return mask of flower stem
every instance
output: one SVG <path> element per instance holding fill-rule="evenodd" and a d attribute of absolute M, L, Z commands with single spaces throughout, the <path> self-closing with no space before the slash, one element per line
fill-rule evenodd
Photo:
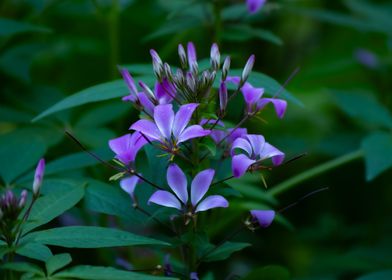
<path fill-rule="evenodd" d="M 329 161 L 310 169 L 291 178 L 283 182 L 272 188 L 269 192 L 272 196 L 276 196 L 311 178 L 324 173 L 335 168 L 345 164 L 363 157 L 363 150 L 358 150 L 353 152 L 349 153 L 335 159 Z"/>

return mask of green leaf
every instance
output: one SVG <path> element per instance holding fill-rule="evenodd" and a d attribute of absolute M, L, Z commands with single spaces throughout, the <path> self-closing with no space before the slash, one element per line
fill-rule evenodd
<path fill-rule="evenodd" d="M 16 253 L 19 255 L 38 260 L 43 261 L 45 261 L 52 256 L 52 253 L 48 247 L 42 244 L 34 242 L 28 242 L 30 243 L 23 244 L 19 247 L 16 249 Z"/>
<path fill-rule="evenodd" d="M 392 128 L 392 116 L 385 106 L 379 103 L 373 94 L 360 90 L 354 91 L 330 90 L 329 92 L 333 95 L 337 103 L 342 110 L 348 115 L 356 119 L 361 122 L 367 123 L 371 125 L 382 126 L 389 128 Z"/>
<path fill-rule="evenodd" d="M 25 22 L 17 21 L 12 19 L 4 18 L 0 17 L 0 35 L 1 37 L 6 36 L 11 36 L 19 33 L 32 32 L 37 32 L 48 33 L 52 31 L 48 28 L 41 26 L 35 25 Z"/>
<path fill-rule="evenodd" d="M 387 133 L 379 132 L 371 135 L 364 139 L 362 143 L 362 148 L 364 152 L 365 156 L 366 173 L 366 177 L 369 181 L 375 178 L 383 172 L 392 167 L 392 135 Z"/>
<path fill-rule="evenodd" d="M 29 240 L 33 240 L 37 242 L 45 244 L 70 248 L 99 248 L 108 247 L 125 246 L 148 245 L 154 245 L 167 246 L 171 245 L 165 242 L 133 234 L 125 231 L 109 228 L 90 226 L 69 226 L 63 227 L 49 229 L 28 234 L 25 238 Z"/>
<path fill-rule="evenodd" d="M 245 248 L 250 246 L 252 245 L 248 243 L 232 242 L 225 242 L 225 243 L 213 251 L 203 258 L 203 261 L 206 262 L 218 261 L 226 259 L 232 255 L 232 254 Z"/>
<path fill-rule="evenodd" d="M 41 225 L 46 224 L 72 207 L 81 200 L 84 194 L 84 187 L 80 185 L 64 191 L 54 192 L 47 195 L 41 197 L 37 200 L 33 206 L 31 213 L 27 222 L 23 228 L 23 232 L 26 233 Z"/>
<path fill-rule="evenodd" d="M 232 25 L 227 27 L 227 29 L 223 35 L 223 39 L 230 41 L 246 41 L 252 39 L 258 39 L 272 43 L 280 46 L 284 43 L 281 39 L 270 31 L 263 29 L 259 28 L 255 28 L 251 26 L 247 25 L 241 25 L 235 24 L 237 25 Z"/>
<path fill-rule="evenodd" d="M 281 266 L 275 265 L 271 265 L 263 267 L 257 268 L 252 271 L 246 276 L 242 279 L 245 280 L 257 280 L 261 279 L 266 280 L 288 280 L 290 279 L 290 275 L 289 271 L 285 268 Z"/>
<path fill-rule="evenodd" d="M 62 271 L 54 275 L 56 278 L 75 279 L 80 279 L 103 280 L 122 280 L 126 279 L 133 280 L 155 280 L 162 279 L 173 280 L 177 278 L 165 277 L 153 276 L 145 274 L 138 273 L 126 271 L 121 270 L 110 267 L 93 266 L 85 265 L 79 265 Z"/>
<path fill-rule="evenodd" d="M 362 276 L 356 279 L 359 280 L 388 280 L 392 279 L 392 270 L 382 270 L 384 271 L 379 271 L 370 273 Z"/>
<path fill-rule="evenodd" d="M 5 183 L 10 183 L 25 171 L 37 164 L 39 160 L 44 154 L 46 150 L 46 147 L 38 135 L 30 134 L 24 135 L 16 130 L 15 132 L 0 136 L 0 160 L 0 175 Z"/>
<path fill-rule="evenodd" d="M 144 216 L 141 218 L 132 206 L 131 200 L 128 194 L 125 193 L 119 186 L 115 186 L 104 183 L 99 181 L 93 180 L 89 180 L 86 191 L 85 199 L 86 207 L 90 210 L 100 213 L 104 213 L 109 215 L 113 215 L 121 217 L 127 220 L 131 220 L 136 223 L 142 222 L 142 218 L 146 218 Z"/>
<path fill-rule="evenodd" d="M 64 267 L 69 264 L 72 260 L 72 258 L 70 254 L 66 253 L 62 254 L 60 254 L 52 256 L 46 263 L 46 265 L 47 275 L 50 276 L 56 271 Z"/>
<path fill-rule="evenodd" d="M 43 270 L 37 266 L 26 262 L 15 262 L 11 263 L 7 263 L 0 266 L 1 269 L 3 269 L 21 272 L 31 272 L 43 276 L 44 274 Z"/>
<path fill-rule="evenodd" d="M 99 127 L 107 124 L 119 118 L 127 113 L 133 109 L 133 106 L 129 103 L 122 102 L 119 99 L 118 102 L 110 102 L 107 104 L 102 105 L 88 111 L 84 114 L 79 117 L 75 127 L 84 128 Z"/>
<path fill-rule="evenodd" d="M 127 95 L 128 91 L 127 87 L 123 80 L 117 80 L 115 81 L 109 82 L 93 86 L 78 92 L 62 100 L 46 110 L 33 119 L 33 121 L 36 121 L 54 113 L 67 109 L 71 108 L 85 104 L 95 102 L 102 101 Z"/>

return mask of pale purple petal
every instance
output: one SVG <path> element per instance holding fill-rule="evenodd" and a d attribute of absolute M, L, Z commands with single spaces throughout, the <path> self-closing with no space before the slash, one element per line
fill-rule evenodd
<path fill-rule="evenodd" d="M 171 102 L 176 93 L 176 90 L 173 84 L 168 81 L 167 78 L 163 78 L 161 82 L 157 82 L 155 85 L 155 95 L 158 100 L 159 104 L 167 104 Z"/>
<path fill-rule="evenodd" d="M 187 45 L 187 49 L 188 61 L 189 67 L 191 71 L 196 71 L 198 66 L 197 65 L 197 59 L 195 47 L 193 43 L 191 42 L 190 41 Z"/>
<path fill-rule="evenodd" d="M 208 190 L 210 186 L 214 176 L 215 172 L 213 169 L 207 169 L 198 173 L 194 178 L 191 184 L 191 201 L 193 206 L 195 206 L 202 198 Z"/>
<path fill-rule="evenodd" d="M 188 124 L 191 118 L 194 111 L 198 106 L 200 104 L 194 103 L 188 103 L 190 104 L 183 105 L 181 106 L 175 116 L 173 126 L 173 134 L 175 138 L 179 138 L 178 137 L 183 131 Z"/>
<path fill-rule="evenodd" d="M 150 115 L 152 115 L 154 111 L 155 106 L 154 105 L 151 100 L 147 96 L 144 92 L 139 92 L 137 95 L 139 101 L 145 111 Z"/>
<path fill-rule="evenodd" d="M 210 134 L 210 130 L 206 130 L 202 127 L 199 125 L 193 125 L 188 127 L 179 135 L 177 143 L 178 142 L 179 143 L 186 141 L 190 139 L 206 136 Z"/>
<path fill-rule="evenodd" d="M 220 108 L 221 112 L 224 112 L 226 110 L 228 99 L 228 93 L 227 88 L 225 82 L 221 82 L 219 89 L 219 96 Z"/>
<path fill-rule="evenodd" d="M 240 83 L 241 78 L 238 76 L 228 76 L 226 79 L 227 81 L 233 83 L 237 85 Z"/>
<path fill-rule="evenodd" d="M 152 140 L 156 140 L 161 141 L 161 134 L 154 122 L 153 122 L 149 120 L 141 119 L 143 120 L 139 120 L 133 124 L 130 128 L 130 130 L 133 130 L 138 131 L 148 137 L 152 139 Z"/>
<path fill-rule="evenodd" d="M 247 0 L 247 4 L 248 10 L 251 14 L 255 13 L 262 8 L 263 5 L 265 4 L 266 0 Z"/>
<path fill-rule="evenodd" d="M 285 100 L 273 98 L 261 98 L 257 103 L 257 110 L 260 110 L 265 107 L 268 103 L 272 103 L 275 109 L 276 113 L 279 118 L 283 118 L 284 115 L 287 107 L 287 103 Z"/>
<path fill-rule="evenodd" d="M 274 165 L 279 165 L 283 162 L 285 155 L 285 154 L 273 146 L 266 142 L 260 154 L 260 158 L 261 160 L 264 159 L 271 158 Z"/>
<path fill-rule="evenodd" d="M 133 154 L 135 154 L 136 155 L 139 150 L 146 144 L 148 143 L 148 142 L 145 136 L 144 136 L 139 132 L 134 132 L 131 138 L 131 149 L 133 150 Z M 134 157 L 135 159 L 135 156 Z"/>
<path fill-rule="evenodd" d="M 45 159 L 43 158 L 41 159 L 40 159 L 37 165 L 35 172 L 33 186 L 33 192 L 35 195 L 39 193 L 40 188 L 42 184 L 45 168 Z"/>
<path fill-rule="evenodd" d="M 132 96 L 133 95 L 136 96 L 138 91 L 133 79 L 129 72 L 124 68 L 122 68 L 121 67 L 120 72 L 130 91 Z"/>
<path fill-rule="evenodd" d="M 241 90 L 243 94 L 245 101 L 247 105 L 251 105 L 255 103 L 261 98 L 264 93 L 264 89 L 262 88 L 256 88 L 254 87 L 250 84 L 246 82 L 242 87 Z"/>
<path fill-rule="evenodd" d="M 255 155 L 259 155 L 264 147 L 265 141 L 264 137 L 262 135 L 250 134 L 249 134 L 245 136 L 249 141 L 252 147 L 253 151 Z"/>
<path fill-rule="evenodd" d="M 179 166 L 175 164 L 171 164 L 168 168 L 167 173 L 167 181 L 170 187 L 180 200 L 185 204 L 186 204 L 188 200 L 187 181 L 186 177 L 184 173 L 180 168 Z"/>
<path fill-rule="evenodd" d="M 245 128 L 239 128 L 233 129 L 235 128 L 231 128 L 229 129 L 228 130 L 229 136 L 228 136 L 226 141 L 230 144 L 232 143 L 238 138 L 242 137 L 247 134 L 247 129 Z"/>
<path fill-rule="evenodd" d="M 226 131 L 214 129 L 214 130 L 211 131 L 210 136 L 216 144 L 217 143 L 218 143 L 222 141 L 227 134 Z"/>
<path fill-rule="evenodd" d="M 111 149 L 116 155 L 115 157 L 119 160 L 125 164 L 128 164 L 135 159 L 132 155 L 133 154 L 130 146 L 131 140 L 131 134 L 127 134 L 120 137 L 113 139 L 109 140 L 109 146 Z"/>
<path fill-rule="evenodd" d="M 252 148 L 248 140 L 243 138 L 237 138 L 233 143 L 231 150 L 231 154 L 234 155 L 235 151 L 236 148 L 241 149 L 247 152 L 248 156 L 252 156 L 253 152 L 252 153 Z"/>
<path fill-rule="evenodd" d="M 162 135 L 167 139 L 171 139 L 171 135 L 174 118 L 174 113 L 171 104 L 167 104 L 163 105 L 159 105 L 154 108 L 154 119 L 157 126 Z"/>
<path fill-rule="evenodd" d="M 203 200 L 200 203 L 197 207 L 195 211 L 195 212 L 199 212 L 208 210 L 213 208 L 224 207 L 222 208 L 227 208 L 229 205 L 228 201 L 222 196 L 218 195 L 212 195 L 207 197 Z"/>
<path fill-rule="evenodd" d="M 216 121 L 215 119 L 202 119 L 199 124 L 203 126 L 207 124 L 213 125 L 217 122 Z M 220 120 L 219 120 L 216 125 L 218 125 L 222 127 L 224 127 L 225 126 L 223 122 Z"/>
<path fill-rule="evenodd" d="M 275 211 L 271 210 L 251 210 L 250 212 L 253 218 L 254 218 L 258 221 L 259 225 L 263 228 L 270 226 L 273 221 L 275 217 Z"/>
<path fill-rule="evenodd" d="M 232 168 L 233 176 L 238 178 L 244 175 L 249 167 L 254 163 L 256 162 L 256 161 L 249 158 L 245 155 L 244 154 L 241 154 L 233 156 L 232 161 Z"/>
<path fill-rule="evenodd" d="M 242 81 L 246 81 L 247 80 L 254 65 L 255 61 L 255 56 L 253 53 L 248 59 L 244 68 L 241 75 L 241 79 Z"/>
<path fill-rule="evenodd" d="M 148 204 L 153 203 L 163 206 L 167 207 L 176 208 L 180 210 L 181 208 L 181 204 L 179 200 L 171 193 L 167 191 L 159 190 L 154 193 L 153 193 L 148 202 Z"/>
<path fill-rule="evenodd" d="M 139 182 L 139 178 L 136 176 L 130 176 L 132 177 L 125 178 L 120 181 L 120 185 L 122 189 L 130 195 L 133 200 L 135 200 L 134 192 L 137 184 Z"/>

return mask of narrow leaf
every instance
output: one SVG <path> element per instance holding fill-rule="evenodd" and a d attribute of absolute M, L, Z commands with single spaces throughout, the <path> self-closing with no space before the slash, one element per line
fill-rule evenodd
<path fill-rule="evenodd" d="M 65 254 L 60 254 L 52 256 L 46 263 L 46 268 L 48 276 L 50 276 L 56 271 L 64 267 L 69 264 L 72 260 L 71 255 L 67 253 L 63 253 Z"/>
<path fill-rule="evenodd" d="M 16 251 L 17 254 L 23 256 L 33 259 L 39 260 L 41 261 L 45 261 L 50 258 L 52 254 L 49 248 L 46 246 L 42 244 L 34 242 L 30 242 L 20 246 Z"/>
<path fill-rule="evenodd" d="M 204 258 L 203 259 L 204 262 L 207 262 L 218 261 L 226 259 L 235 252 L 239 251 L 247 247 L 251 246 L 252 245 L 248 243 L 230 242 L 225 242 L 225 243 L 213 251 Z"/>

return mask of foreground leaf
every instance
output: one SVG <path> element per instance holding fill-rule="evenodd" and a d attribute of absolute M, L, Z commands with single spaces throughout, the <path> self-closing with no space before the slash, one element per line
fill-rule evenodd
<path fill-rule="evenodd" d="M 99 248 L 108 247 L 125 246 L 148 245 L 152 245 L 171 246 L 168 243 L 161 241 L 141 236 L 124 231 L 115 229 L 91 226 L 69 226 L 67 227 L 61 227 L 35 232 L 27 235 L 25 239 L 31 240 L 48 245 L 60 246 L 70 248 Z"/>
<path fill-rule="evenodd" d="M 33 259 L 44 261 L 48 260 L 49 258 L 53 256 L 52 253 L 48 247 L 42 244 L 34 242 L 30 242 L 28 243 L 23 245 L 18 248 L 17 247 L 16 253 L 19 255 L 27 257 Z"/>
<path fill-rule="evenodd" d="M 21 272 L 31 272 L 40 275 L 44 276 L 44 271 L 43 273 L 42 269 L 35 265 L 25 262 L 15 262 L 11 263 L 7 263 L 0 266 L 1 269 L 3 269 Z"/>
<path fill-rule="evenodd" d="M 391 134 L 379 132 L 371 135 L 364 139 L 362 143 L 362 149 L 364 150 L 365 158 L 366 172 L 366 176 L 367 180 L 371 180 L 375 178 L 383 172 L 392 167 L 392 136 Z"/>
<path fill-rule="evenodd" d="M 46 268 L 48 276 L 52 275 L 54 272 L 64 267 L 69 264 L 72 260 L 71 255 L 67 253 L 63 253 L 65 254 L 59 254 L 51 257 L 46 263 Z"/>
<path fill-rule="evenodd" d="M 85 265 L 79 265 L 66 270 L 64 270 L 54 275 L 56 278 L 75 279 L 80 279 L 103 280 L 123 280 L 127 279 L 132 280 L 155 280 L 162 279 L 173 280 L 176 278 L 166 277 L 150 276 L 150 275 L 132 272 L 117 269 L 110 267 L 93 266 Z"/>

